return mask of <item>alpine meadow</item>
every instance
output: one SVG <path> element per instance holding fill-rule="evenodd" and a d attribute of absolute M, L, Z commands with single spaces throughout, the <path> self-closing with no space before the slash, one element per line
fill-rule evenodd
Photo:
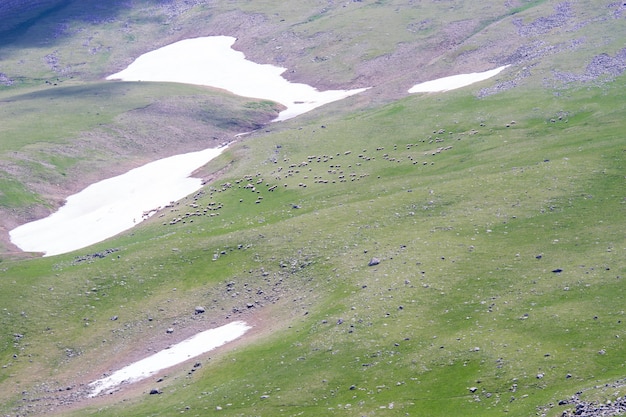
<path fill-rule="evenodd" d="M 626 5 L 625 1 L 478 0 L 312 0 L 305 2 L 265 0 L 5 0 L 0 3 L 0 415 L 5 416 L 388 416 L 626 416 Z M 57 212 L 71 196 L 91 185 L 163 158 L 219 147 L 223 152 L 192 172 L 201 188 L 181 199 L 147 210 L 132 228 L 88 247 L 53 256 L 21 250 L 11 231 Z M 279 113 L 308 100 L 280 103 L 263 96 L 236 95 L 224 87 L 165 81 L 107 80 L 143 55 L 184 40 L 217 36 L 235 37 L 233 49 L 258 65 L 279 67 L 288 83 L 354 93 L 281 121 Z M 173 352 L 200 332 L 235 325 L 242 334 L 139 379 L 95 391 L 93 383 L 155 354 Z M 459 88 L 409 93 L 418 83 L 501 70 Z M 256 87 L 265 82 L 213 64 L 225 76 Z M 180 72 L 194 66 L 174 57 L 162 65 Z M 70 241 L 88 230 L 69 227 L 62 233 Z"/>

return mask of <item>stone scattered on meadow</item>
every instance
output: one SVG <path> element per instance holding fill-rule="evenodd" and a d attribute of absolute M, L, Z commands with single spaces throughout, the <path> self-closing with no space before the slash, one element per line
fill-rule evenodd
<path fill-rule="evenodd" d="M 369 261 L 368 266 L 375 266 L 381 263 L 380 259 L 374 257 Z"/>

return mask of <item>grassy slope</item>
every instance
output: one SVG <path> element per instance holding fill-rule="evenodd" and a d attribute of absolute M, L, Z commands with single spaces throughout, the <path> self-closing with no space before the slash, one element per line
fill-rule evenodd
<path fill-rule="evenodd" d="M 0 326 L 1 400 L 7 413 L 16 406 L 40 411 L 82 389 L 79 383 L 94 379 L 123 359 L 163 342 L 164 330 L 176 322 L 176 334 L 237 317 L 262 321 L 262 330 L 255 342 L 201 360 L 204 366 L 192 374 L 185 369 L 168 372 L 165 383 L 148 382 L 124 401 L 117 395 L 100 404 L 83 403 L 74 415 L 174 415 L 183 411 L 199 416 L 220 406 L 224 415 L 502 415 L 526 415 L 577 392 L 624 377 L 623 318 L 624 235 L 623 88 L 625 77 L 601 86 L 574 86 L 558 95 L 548 88 L 516 89 L 478 100 L 471 93 L 482 86 L 444 94 L 415 96 L 349 114 L 311 115 L 255 133 L 207 167 L 208 172 L 230 167 L 205 193 L 115 239 L 78 253 L 91 253 L 115 246 L 121 250 L 108 257 L 72 265 L 73 255 L 0 263 Z M 224 207 L 200 216 L 186 216 L 190 203 L 213 209 L 212 201 Z M 588 396 L 613 397 L 617 390 L 587 392 Z M 164 391 L 160 396 L 140 395 L 156 385 Z M 207 306 L 205 316 L 191 316 L 195 305 Z M 250 181 L 259 188 L 259 195 L 241 187 Z M 370 257 L 381 258 L 380 266 L 367 267 Z M 549 415 L 559 415 L 565 407 L 554 407 Z"/>
<path fill-rule="evenodd" d="M 519 416 L 587 387 L 623 377 L 624 350 L 617 336 L 623 335 L 621 278 L 624 274 L 623 199 L 623 143 L 619 135 L 619 87 L 608 92 L 579 90 L 566 99 L 553 99 L 537 91 L 532 101 L 515 92 L 478 101 L 461 93 L 432 97 L 415 97 L 357 116 L 324 120 L 326 129 L 316 125 L 253 138 L 245 143 L 257 155 L 255 163 L 232 173 L 232 184 L 246 174 L 263 177 L 261 203 L 241 185 L 197 199 L 201 208 L 216 200 L 224 206 L 218 217 L 193 216 L 185 223 L 162 225 L 190 208 L 182 208 L 94 250 L 120 246 L 120 257 L 70 267 L 71 255 L 5 265 L 6 293 L 3 328 L 11 329 L 6 338 L 5 359 L 13 376 L 4 381 L 10 387 L 18 374 L 26 378 L 30 370 L 66 360 L 64 369 L 51 368 L 60 385 L 72 383 L 72 372 L 82 375 L 87 364 L 150 333 L 147 327 L 166 328 L 172 320 L 184 321 L 195 304 L 208 304 L 212 319 L 223 320 L 233 306 L 245 310 L 245 302 L 279 303 L 272 315 L 292 317 L 289 328 L 279 327 L 274 335 L 221 357 L 198 373 L 164 384 L 164 396 L 123 405 L 125 415 L 168 415 L 188 405 L 194 410 L 232 403 L 228 415 L 325 413 L 368 414 L 393 401 L 394 413 L 495 415 L 507 410 Z M 331 155 L 333 160 L 316 159 L 288 178 L 275 179 L 278 169 L 314 156 Z M 245 291 L 244 284 L 268 293 L 279 287 L 273 299 Z M 507 128 L 511 113 L 502 103 L 516 100 L 515 124 Z M 232 279 L 241 296 L 230 299 L 224 283 Z M 327 171 L 341 164 L 347 183 Z M 570 117 L 553 123 L 549 120 L 565 107 Z M 453 148 L 433 156 L 423 152 L 451 144 Z M 383 259 L 378 267 L 366 266 L 372 255 Z M 38 300 L 20 317 L 24 300 Z M 82 353 L 78 358 L 64 359 L 68 349 Z M 26 334 L 13 348 L 12 333 Z M 479 402 L 466 389 L 477 385 Z M 106 413 L 117 416 L 122 411 L 114 406 Z M 270 194 L 265 184 L 282 185 Z M 329 183 L 315 183 L 314 177 L 329 179 Z M 443 143 L 427 143 L 439 136 Z M 117 323 L 106 319 L 119 314 Z"/>
<path fill-rule="evenodd" d="M 31 220 L 60 205 L 66 196 L 79 190 L 95 180 L 120 174 L 128 169 L 157 158 L 201 149 L 230 141 L 235 133 L 257 128 L 277 115 L 276 105 L 238 97 L 198 87 L 191 87 L 173 84 L 109 83 L 98 82 L 86 85 L 54 86 L 9 96 L 0 101 L 0 113 L 4 122 L 0 129 L 3 139 L 0 149 L 0 185 L 0 211 L 6 214 L 1 229 L 15 227 L 16 223 Z"/>
<path fill-rule="evenodd" d="M 167 10 L 148 2 L 138 4 L 139 12 L 114 2 L 102 4 L 69 1 L 56 8 L 54 2 L 47 2 L 50 9 L 35 22 L 28 20 L 17 36 L 8 36 L 1 50 L 2 64 L 0 70 L 8 82 L 0 87 L 0 115 L 2 119 L 0 151 L 0 234 L 0 253 L 15 251 L 6 244 L 6 232 L 19 224 L 43 216 L 60 205 L 66 196 L 97 180 L 116 175 L 149 160 L 218 145 L 231 140 L 234 134 L 258 128 L 276 116 L 278 108 L 270 103 L 238 97 L 208 88 L 170 84 L 113 83 L 103 81 L 104 75 L 126 64 L 158 39 L 174 41 L 166 24 Z M 46 1 L 37 4 L 45 9 Z"/>

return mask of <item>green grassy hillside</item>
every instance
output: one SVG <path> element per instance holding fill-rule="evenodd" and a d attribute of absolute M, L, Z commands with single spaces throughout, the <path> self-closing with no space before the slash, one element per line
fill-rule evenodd
<path fill-rule="evenodd" d="M 97 77 L 116 70 L 136 52 L 191 35 L 236 34 L 246 52 L 297 70 L 288 76 L 322 87 L 375 87 L 365 93 L 285 122 L 267 125 L 244 137 L 202 170 L 204 178 L 216 178 L 199 192 L 115 238 L 70 254 L 38 259 L 5 254 L 0 259 L 0 412 L 7 415 L 128 416 L 211 415 L 244 416 L 350 416 L 409 415 L 438 416 L 561 415 L 576 404 L 559 402 L 579 393 L 582 400 L 604 402 L 626 395 L 624 291 L 626 248 L 624 104 L 623 7 L 614 4 L 595 7 L 570 3 L 520 2 L 495 7 L 471 2 L 415 4 L 400 1 L 318 2 L 296 9 L 283 2 L 233 2 L 223 5 L 144 1 L 129 9 L 111 2 L 110 20 L 86 23 L 75 1 L 59 15 L 73 29 L 52 45 L 24 50 L 23 59 L 36 62 L 53 48 L 63 57 L 79 54 L 86 32 L 120 47 L 92 56 L 71 77 L 31 65 L 26 72 L 10 53 L 19 43 L 5 45 L 2 72 L 15 82 L 2 88 L 1 196 L 5 227 L 58 203 L 64 194 L 49 185 L 59 183 L 63 192 L 112 171 L 110 161 L 124 154 L 127 167 L 165 154 L 231 139 L 234 133 L 261 125 L 276 114 L 276 106 L 197 87 L 161 84 L 101 82 Z M 87 400 L 88 383 L 134 360 L 200 331 L 238 318 L 248 321 L 255 329 L 235 343 L 110 395 Z M 503 64 L 513 65 L 496 78 L 449 93 L 407 95 L 405 90 L 427 77 L 486 69 Z M 43 33 L 55 22 L 44 17 L 28 30 Z M 193 315 L 198 304 L 207 308 L 205 314 Z"/>

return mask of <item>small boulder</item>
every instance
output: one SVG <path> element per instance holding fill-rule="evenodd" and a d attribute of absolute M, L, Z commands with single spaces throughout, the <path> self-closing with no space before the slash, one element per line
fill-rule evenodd
<path fill-rule="evenodd" d="M 380 259 L 374 257 L 369 261 L 368 266 L 375 266 L 381 263 Z"/>
<path fill-rule="evenodd" d="M 202 306 L 196 306 L 194 311 L 196 315 L 200 314 L 205 313 L 206 309 Z"/>

